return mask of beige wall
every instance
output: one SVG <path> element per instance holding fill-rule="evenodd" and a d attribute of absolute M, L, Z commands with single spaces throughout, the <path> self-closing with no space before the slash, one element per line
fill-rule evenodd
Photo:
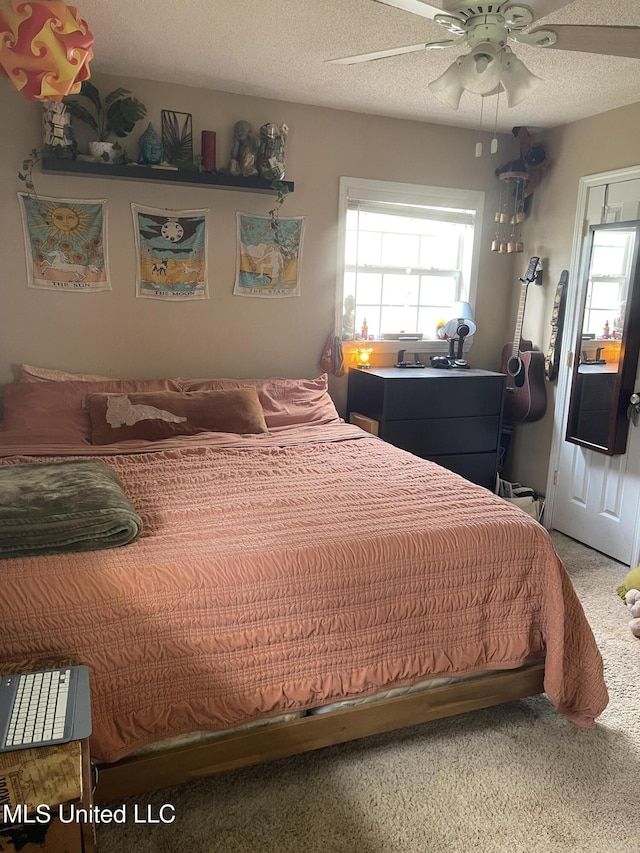
<path fill-rule="evenodd" d="M 346 176 L 477 189 L 487 191 L 484 245 L 480 266 L 477 313 L 478 331 L 472 357 L 474 366 L 497 369 L 508 316 L 509 259 L 489 252 L 499 182 L 493 177 L 497 161 L 514 156 L 511 136 L 502 137 L 500 155 L 474 158 L 476 135 L 473 131 L 240 96 L 149 81 L 95 76 L 94 81 L 104 94 L 119 85 L 129 88 L 148 106 L 149 117 L 158 129 L 161 108 L 192 112 L 196 153 L 202 128 L 218 132 L 218 166 L 228 161 L 234 121 L 248 118 L 256 129 L 266 121 L 285 122 L 291 127 L 287 143 L 287 178 L 295 182 L 295 193 L 286 199 L 281 215 L 307 215 L 300 298 L 267 300 L 233 297 L 236 211 L 266 215 L 275 198 L 271 195 L 130 181 L 44 175 L 34 170 L 37 193 L 58 197 L 108 199 L 108 245 L 113 292 L 90 294 L 58 293 L 26 289 L 23 241 L 16 192 L 23 188 L 16 176 L 24 156 L 41 142 L 40 105 L 27 102 L 0 80 L 0 110 L 4 120 L 0 178 L 1 292 L 0 381 L 12 380 L 20 362 L 121 376 L 208 375 L 251 376 L 317 376 L 321 349 L 333 323 L 336 274 L 336 230 L 339 176 Z M 210 207 L 210 300 L 177 304 L 134 297 L 135 259 L 130 202 L 172 209 Z M 344 401 L 346 380 L 333 381 L 333 392 L 340 405 Z M 132 134 L 132 145 L 147 125 L 143 120 Z"/>
<path fill-rule="evenodd" d="M 579 180 L 584 176 L 637 165 L 640 161 L 640 102 L 553 130 L 544 136 L 552 166 L 534 196 L 532 209 L 523 232 L 527 255 L 539 255 L 544 261 L 544 287 L 529 287 L 523 334 L 546 353 L 551 330 L 550 323 L 557 281 L 563 268 L 570 269 Z M 536 423 L 519 425 L 515 431 L 507 469 L 509 478 L 545 491 L 552 434 L 556 384 L 547 383 L 548 409 L 544 419 Z M 515 328 L 517 293 L 514 287 L 511 312 Z M 569 287 L 575 286 L 570 279 Z"/>
<path fill-rule="evenodd" d="M 489 252 L 499 185 L 493 169 L 515 153 L 511 136 L 502 137 L 499 156 L 474 158 L 476 132 L 144 81 L 95 76 L 94 81 L 104 93 L 119 85 L 130 87 L 149 109 L 149 117 L 158 128 L 161 108 L 192 112 L 196 152 L 201 128 L 218 132 L 218 165 L 228 160 L 234 121 L 246 117 L 256 128 L 266 121 L 288 122 L 287 177 L 297 185 L 281 213 L 308 216 L 302 272 L 302 296 L 282 301 L 233 297 L 236 210 L 266 215 L 274 198 L 266 195 L 129 181 L 35 175 L 38 193 L 58 197 L 109 199 L 109 253 L 113 292 L 95 294 L 53 293 L 26 289 L 24 249 L 16 193 L 23 188 L 16 175 L 24 156 L 41 142 L 40 106 L 26 101 L 0 80 L 0 113 L 4 117 L 0 181 L 0 289 L 2 328 L 0 339 L 0 381 L 12 381 L 21 362 L 123 376 L 200 375 L 259 376 L 317 376 L 320 351 L 333 322 L 336 273 L 336 227 L 339 176 L 347 176 L 478 189 L 488 193 L 476 312 L 478 331 L 471 356 L 474 367 L 498 369 L 502 344 L 512 338 L 519 292 L 518 281 L 530 255 L 540 254 L 545 266 L 545 286 L 530 287 L 524 332 L 543 352 L 548 345 L 553 297 L 561 269 L 569 267 L 579 177 L 639 163 L 640 103 L 556 129 L 543 136 L 553 165 L 534 197 L 532 211 L 524 230 L 525 254 L 506 258 Z M 209 207 L 211 212 L 209 301 L 176 304 L 136 299 L 134 293 L 135 262 L 130 201 L 171 209 Z M 549 409 L 542 422 L 517 426 L 505 475 L 545 491 L 555 387 L 547 385 Z M 346 380 L 332 380 L 332 392 L 340 408 L 344 405 Z M 147 123 L 142 121 L 132 136 L 130 151 Z"/>

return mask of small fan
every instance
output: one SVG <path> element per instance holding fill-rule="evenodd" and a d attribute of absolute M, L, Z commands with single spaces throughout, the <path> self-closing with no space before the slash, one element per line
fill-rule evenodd
<path fill-rule="evenodd" d="M 515 106 L 543 82 L 530 72 L 508 45 L 508 40 L 537 47 L 583 52 L 640 59 L 640 26 L 551 25 L 547 28 L 528 29 L 538 20 L 570 4 L 574 0 L 530 0 L 524 5 L 511 2 L 470 2 L 463 0 L 442 0 L 442 9 L 421 0 L 373 0 L 427 18 L 443 26 L 453 37 L 448 39 L 387 49 L 328 61 L 337 64 L 355 64 L 428 49 L 438 49 L 464 45 L 472 49 L 469 53 L 459 56 L 441 77 L 429 84 L 429 88 L 436 97 L 451 108 L 457 110 L 463 90 L 486 96 L 501 87 L 505 91 L 509 108 Z"/>

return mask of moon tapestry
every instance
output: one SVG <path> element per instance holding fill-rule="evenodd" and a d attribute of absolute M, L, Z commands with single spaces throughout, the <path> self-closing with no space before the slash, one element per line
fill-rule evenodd
<path fill-rule="evenodd" d="M 208 209 L 175 211 L 145 207 L 132 202 L 137 258 L 137 278 L 136 293 L 137 297 L 158 298 L 171 301 L 208 298 L 207 255 L 207 233 Z"/>
<path fill-rule="evenodd" d="M 79 293 L 111 290 L 106 253 L 106 200 L 83 200 L 61 199 L 18 193 L 23 225 L 27 273 L 27 286 L 31 288 Z"/>
<path fill-rule="evenodd" d="M 238 255 L 234 295 L 262 297 L 284 297 L 300 295 L 300 269 L 303 235 L 306 218 L 278 218 L 276 228 L 271 218 L 237 213 L 237 246 Z"/>

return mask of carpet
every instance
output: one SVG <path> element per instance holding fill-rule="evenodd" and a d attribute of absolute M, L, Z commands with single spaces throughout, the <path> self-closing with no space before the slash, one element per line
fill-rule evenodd
<path fill-rule="evenodd" d="M 628 629 L 628 612 L 615 591 L 628 568 L 556 532 L 553 541 L 575 584 L 603 656 L 610 701 L 595 730 L 581 730 L 557 713 L 543 695 L 519 701 L 213 777 L 126 801 L 128 822 L 97 827 L 99 853 L 172 853 L 179 850 L 201 853 L 414 853 L 639 853 L 637 782 L 640 778 L 640 642 Z M 155 817 L 163 803 L 176 808 L 172 824 L 145 825 L 132 823 L 133 805 L 145 816 L 150 806 Z"/>

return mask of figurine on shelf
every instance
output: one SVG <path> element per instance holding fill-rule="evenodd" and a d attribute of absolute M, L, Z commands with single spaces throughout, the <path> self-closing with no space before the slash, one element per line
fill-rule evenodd
<path fill-rule="evenodd" d="M 347 295 L 344 300 L 344 311 L 342 321 L 342 334 L 341 336 L 343 341 L 349 341 L 354 340 L 355 334 L 355 298 L 351 295 Z"/>
<path fill-rule="evenodd" d="M 138 140 L 138 163 L 146 165 L 158 165 L 162 163 L 164 154 L 162 139 L 150 122 L 147 128 Z"/>
<path fill-rule="evenodd" d="M 626 307 L 626 300 L 621 302 L 617 314 L 614 318 L 614 329 L 618 338 L 622 337 L 624 328 Z"/>
<path fill-rule="evenodd" d="M 260 151 L 258 161 L 258 165 L 261 176 L 266 179 L 280 181 L 285 178 L 285 168 L 284 149 L 286 136 L 288 132 L 288 126 L 284 123 L 278 127 L 270 122 L 260 127 Z"/>
<path fill-rule="evenodd" d="M 253 130 L 249 122 L 243 120 L 236 122 L 234 128 L 234 139 L 229 166 L 230 175 L 247 177 L 255 176 L 259 173 L 256 164 L 256 157 L 260 144 L 260 140 Z"/>

